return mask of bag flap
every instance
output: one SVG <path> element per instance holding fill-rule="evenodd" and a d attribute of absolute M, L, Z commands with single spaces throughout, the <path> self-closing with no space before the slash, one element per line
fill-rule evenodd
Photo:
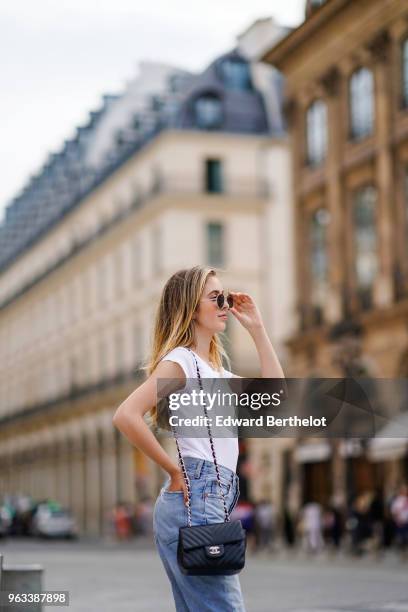
<path fill-rule="evenodd" d="M 183 550 L 190 550 L 198 547 L 232 543 L 242 540 L 245 536 L 245 531 L 240 520 L 204 525 L 179 527 L 179 534 Z"/>

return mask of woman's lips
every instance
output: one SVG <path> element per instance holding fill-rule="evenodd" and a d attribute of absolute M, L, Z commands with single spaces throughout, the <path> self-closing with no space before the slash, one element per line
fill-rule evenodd
<path fill-rule="evenodd" d="M 223 315 L 218 315 L 219 318 L 227 319 L 227 315 L 225 314 L 221 314 Z"/>

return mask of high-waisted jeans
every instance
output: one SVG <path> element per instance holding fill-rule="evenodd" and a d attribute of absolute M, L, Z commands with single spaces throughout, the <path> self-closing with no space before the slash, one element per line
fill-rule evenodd
<path fill-rule="evenodd" d="M 153 516 L 153 530 L 155 543 L 171 585 L 177 612 L 246 612 L 238 574 L 227 576 L 193 576 L 182 574 L 177 561 L 177 550 L 179 527 L 187 525 L 187 507 L 184 502 L 183 491 L 168 491 L 170 477 L 161 489 L 155 504 Z M 192 525 L 200 525 L 221 522 L 225 519 L 222 498 L 216 476 L 214 462 L 192 457 L 183 457 L 190 483 L 191 493 L 191 511 Z M 224 466 L 219 465 L 220 478 L 228 510 L 232 511 L 236 505 L 239 497 L 239 479 L 236 473 Z"/>

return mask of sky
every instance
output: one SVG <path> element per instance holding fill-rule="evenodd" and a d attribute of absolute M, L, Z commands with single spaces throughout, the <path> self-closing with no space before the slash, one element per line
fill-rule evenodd
<path fill-rule="evenodd" d="M 89 112 L 100 107 L 102 94 L 123 92 L 127 81 L 134 77 L 140 60 L 157 60 L 195 71 L 202 70 L 216 57 L 234 46 L 236 36 L 257 19 L 273 16 L 279 24 L 295 27 L 303 21 L 305 0 L 209 0 L 197 3 L 186 0 L 153 0 L 141 3 L 136 0 L 15 0 L 0 4 L 0 55 L 2 59 L 0 107 L 0 222 L 6 205 L 24 187 L 30 176 L 39 170 L 50 153 L 60 150 L 65 139 L 73 137 L 76 127 L 86 122 Z"/>

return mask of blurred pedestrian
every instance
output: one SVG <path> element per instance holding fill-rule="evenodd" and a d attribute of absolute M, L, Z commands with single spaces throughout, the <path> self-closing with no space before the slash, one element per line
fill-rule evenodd
<path fill-rule="evenodd" d="M 114 519 L 116 532 L 116 536 L 121 540 L 129 539 L 132 533 L 132 529 L 131 518 L 129 514 L 128 509 L 125 503 L 121 502 L 114 508 Z"/>
<path fill-rule="evenodd" d="M 295 534 L 294 523 L 290 511 L 286 505 L 283 510 L 283 529 L 284 537 L 286 544 L 290 547 L 294 547 L 296 539 Z"/>
<path fill-rule="evenodd" d="M 263 549 L 272 550 L 275 527 L 275 509 L 273 503 L 269 500 L 263 499 L 255 505 L 254 512 L 255 549 L 257 551 Z"/>
<path fill-rule="evenodd" d="M 302 528 L 305 545 L 308 552 L 317 553 L 323 549 L 324 543 L 322 535 L 322 510 L 320 504 L 316 502 L 308 502 L 303 508 L 301 517 L 302 523 Z"/>
<path fill-rule="evenodd" d="M 384 528 L 385 516 L 383 496 L 381 491 L 378 487 L 374 493 L 369 508 L 369 513 L 372 529 L 374 549 L 378 552 L 384 547 Z"/>
<path fill-rule="evenodd" d="M 351 533 L 352 553 L 356 555 L 362 555 L 365 549 L 365 543 L 372 535 L 372 528 L 370 512 L 371 495 L 366 492 L 357 496 L 352 504 L 350 517 L 348 523 Z"/>
<path fill-rule="evenodd" d="M 400 549 L 403 558 L 407 558 L 408 546 L 408 485 L 404 482 L 400 487 L 397 495 L 394 499 L 391 505 L 391 513 L 396 525 L 396 529 L 397 543 Z"/>
<path fill-rule="evenodd" d="M 326 508 L 323 514 L 323 530 L 324 540 L 329 544 L 335 549 L 339 549 L 341 541 L 342 533 L 342 518 L 339 509 L 331 505 Z"/>

